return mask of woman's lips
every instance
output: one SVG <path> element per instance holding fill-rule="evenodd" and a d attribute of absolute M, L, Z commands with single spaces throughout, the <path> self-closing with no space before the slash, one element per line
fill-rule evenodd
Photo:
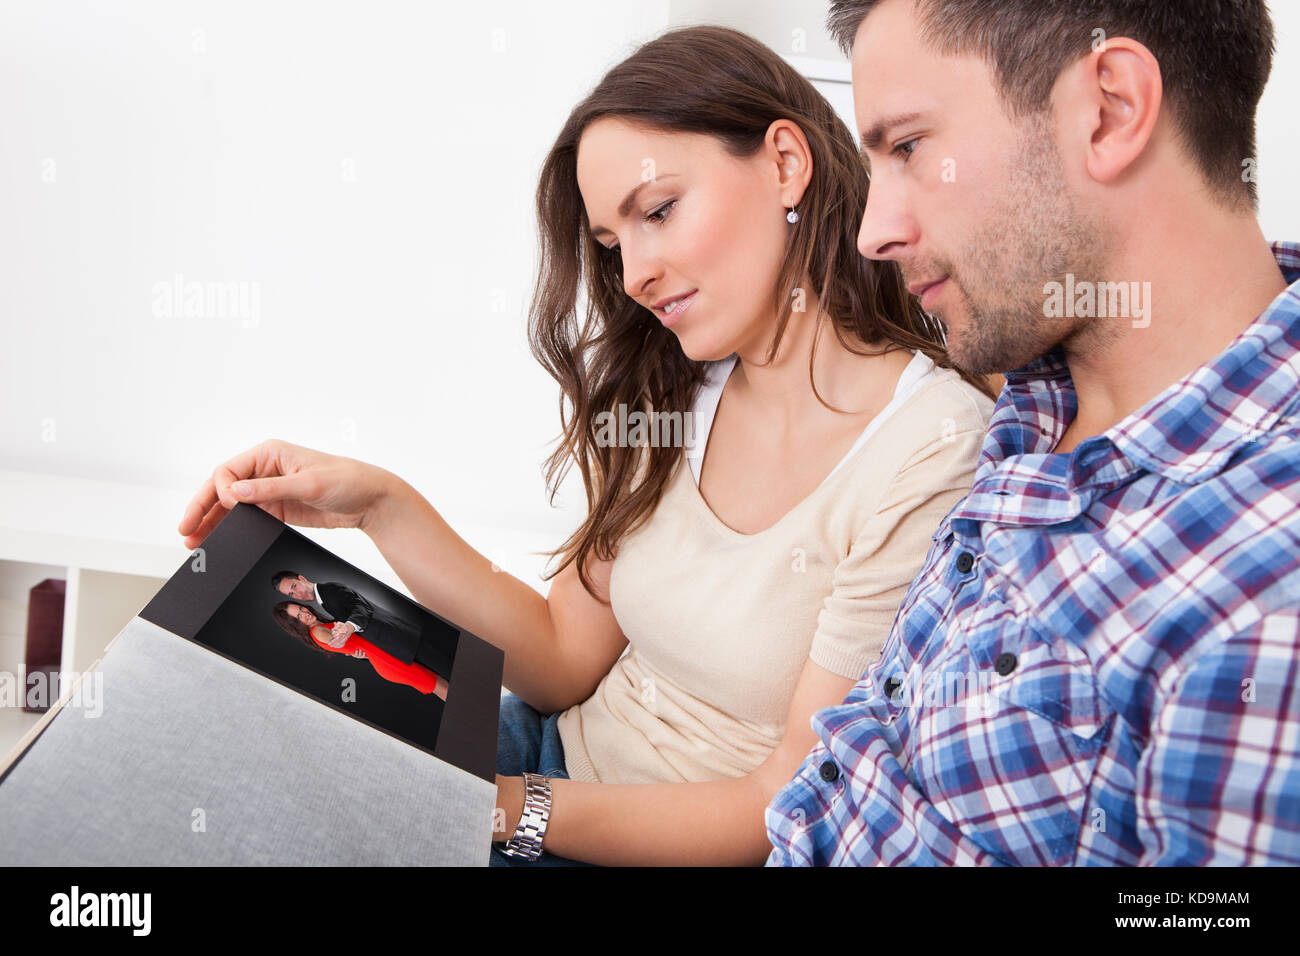
<path fill-rule="evenodd" d="M 693 292 L 679 300 L 670 313 L 660 313 L 661 321 L 665 327 L 671 327 L 677 323 L 684 312 L 689 308 L 698 292 Z"/>

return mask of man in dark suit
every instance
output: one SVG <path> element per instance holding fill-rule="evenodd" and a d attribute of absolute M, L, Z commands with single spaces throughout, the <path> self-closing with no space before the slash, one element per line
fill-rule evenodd
<path fill-rule="evenodd" d="M 403 618 L 376 607 L 364 597 L 345 585 L 333 582 L 313 583 L 300 573 L 286 570 L 275 573 L 272 584 L 280 594 L 298 601 L 311 604 L 325 612 L 317 616 L 329 623 L 343 622 L 342 627 L 335 626 L 331 645 L 341 646 L 352 631 L 360 633 L 365 639 L 403 663 L 417 662 L 449 679 L 458 635 L 451 627 L 432 627 L 423 631 Z"/>

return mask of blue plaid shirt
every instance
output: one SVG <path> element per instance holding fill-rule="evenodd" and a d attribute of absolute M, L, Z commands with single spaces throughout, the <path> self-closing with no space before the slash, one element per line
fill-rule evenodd
<path fill-rule="evenodd" d="M 1272 249 L 1290 287 L 1220 355 L 1071 453 L 1052 453 L 1078 406 L 1069 370 L 1059 349 L 1010 374 L 991 419 L 972 489 L 940 524 L 926 562 L 903 600 L 885 649 L 841 705 L 819 710 L 811 721 L 820 741 L 765 812 L 773 864 L 1300 864 L 1300 353 L 1300 244 L 1276 243 Z"/>

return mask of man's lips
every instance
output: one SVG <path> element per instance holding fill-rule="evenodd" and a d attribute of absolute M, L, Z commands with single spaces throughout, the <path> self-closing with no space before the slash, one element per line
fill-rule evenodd
<path fill-rule="evenodd" d="M 937 285 L 946 280 L 946 276 L 933 280 L 929 280 L 913 283 L 908 286 L 908 291 L 912 294 L 919 297 L 932 287 Z"/>
<path fill-rule="evenodd" d="M 919 297 L 922 309 L 928 312 L 932 310 L 933 304 L 947 281 L 947 277 L 943 277 L 938 280 L 914 283 L 908 286 L 909 292 Z"/>

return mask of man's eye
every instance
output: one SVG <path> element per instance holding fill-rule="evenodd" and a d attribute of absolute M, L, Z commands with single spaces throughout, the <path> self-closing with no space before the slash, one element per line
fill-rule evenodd
<path fill-rule="evenodd" d="M 905 162 L 913 154 L 920 137 L 901 142 L 894 147 L 893 152 L 896 155 L 901 155 Z"/>

